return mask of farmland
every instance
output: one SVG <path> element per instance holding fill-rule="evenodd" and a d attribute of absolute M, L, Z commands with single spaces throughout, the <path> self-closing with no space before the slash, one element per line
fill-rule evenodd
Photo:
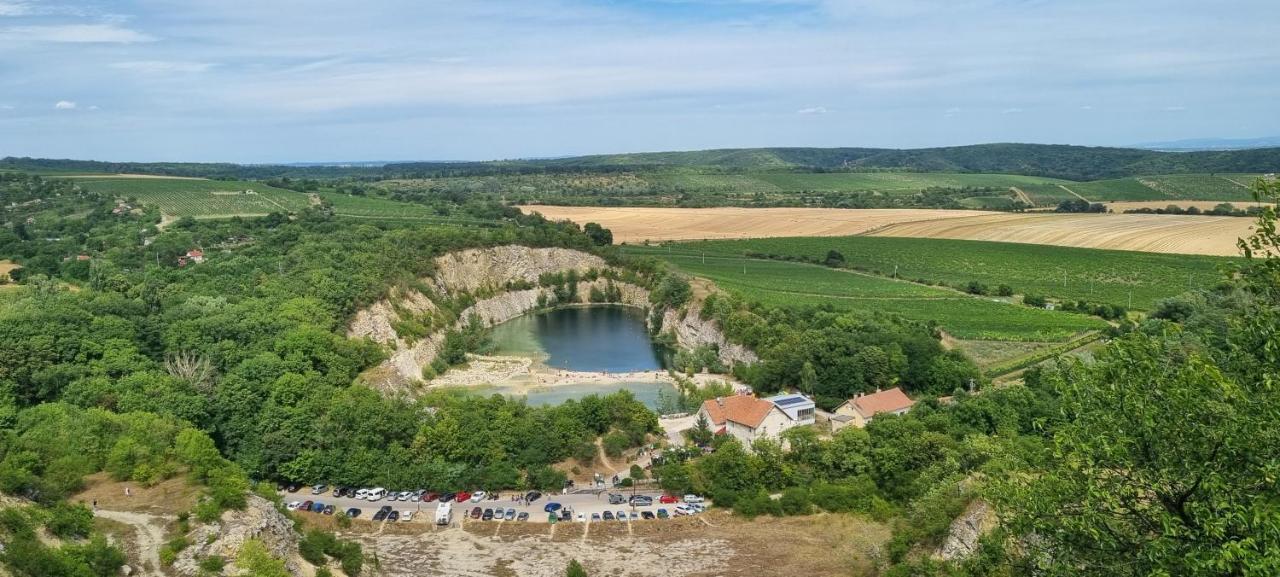
<path fill-rule="evenodd" d="M 935 322 L 958 339 L 1046 342 L 1063 341 L 1080 332 L 1105 328 L 1105 323 L 1098 319 L 1081 315 L 1033 309 L 1001 301 L 964 295 L 955 291 L 801 263 L 751 259 L 727 256 L 703 256 L 667 250 L 663 247 L 627 247 L 624 252 L 631 255 L 649 255 L 661 258 L 692 274 L 712 280 L 723 289 L 737 293 L 749 300 L 771 306 L 786 307 L 828 306 L 837 310 L 891 313 L 922 322 Z"/>
<path fill-rule="evenodd" d="M 1132 309 L 1150 309 L 1157 300 L 1178 294 L 1189 287 L 1206 288 L 1222 277 L 1218 269 L 1238 259 L 1204 256 L 1175 255 L 994 242 L 860 236 L 828 238 L 782 238 L 679 243 L 664 248 L 672 254 L 707 255 L 738 258 L 745 254 L 822 261 L 831 249 L 844 256 L 846 267 L 888 277 L 896 272 L 899 278 L 962 287 L 975 280 L 992 288 L 1004 283 L 1019 293 L 1128 306 L 1132 297 Z M 803 286 L 806 282 L 788 281 Z"/>

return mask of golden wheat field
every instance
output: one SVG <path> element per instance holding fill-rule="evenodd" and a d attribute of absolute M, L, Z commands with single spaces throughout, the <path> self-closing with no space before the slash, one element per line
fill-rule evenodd
<path fill-rule="evenodd" d="M 570 220 L 580 224 L 595 222 L 612 230 L 616 242 L 636 243 L 646 241 L 753 238 L 797 236 L 846 236 L 866 233 L 889 225 L 999 214 L 990 212 L 923 209 L 873 209 L 771 208 L 763 209 L 723 207 L 711 208 L 584 207 L 559 206 L 521 206 L 526 213 L 537 212 L 552 220 Z"/>
<path fill-rule="evenodd" d="M 1019 214 L 1007 213 L 924 223 L 906 223 L 890 226 L 875 232 L 877 236 L 966 239 L 1150 252 L 1230 256 L 1239 254 L 1236 244 L 1238 238 L 1250 235 L 1255 221 L 1248 218 L 1201 216 L 1132 214 Z"/>
<path fill-rule="evenodd" d="M 1236 240 L 1252 232 L 1253 218 L 1172 215 L 1019 213 L 918 209 L 715 208 L 699 209 L 662 208 L 527 206 L 525 212 L 538 212 L 554 220 L 568 219 L 578 223 L 596 222 L 613 231 L 615 242 L 807 236 L 841 236 L 865 234 L 883 236 L 966 239 L 1151 252 L 1237 256 Z"/>

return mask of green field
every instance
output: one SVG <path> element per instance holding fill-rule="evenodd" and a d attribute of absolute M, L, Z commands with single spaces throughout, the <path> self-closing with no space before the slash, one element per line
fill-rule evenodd
<path fill-rule="evenodd" d="M 1182 200 L 1233 201 L 1249 201 L 1254 200 L 1250 185 L 1261 175 L 1253 174 L 1191 174 L 1187 175 L 1159 175 L 1066 184 L 1070 189 L 1093 202 L 1113 201 Z"/>
<path fill-rule="evenodd" d="M 847 267 L 887 276 L 893 275 L 896 268 L 899 278 L 961 287 L 972 281 L 980 281 L 993 289 L 1000 284 L 1007 284 L 1020 294 L 1029 294 L 1126 306 L 1142 310 L 1150 309 L 1157 300 L 1175 295 L 1191 287 L 1203 288 L 1215 284 L 1221 277 L 1218 268 L 1239 259 L 1219 257 L 1165 254 L 979 241 L 874 237 L 808 237 L 677 243 L 670 247 L 674 254 L 740 256 L 749 253 L 824 259 L 830 249 L 844 255 Z"/>
<path fill-rule="evenodd" d="M 347 217 L 383 220 L 412 220 L 430 223 L 469 224 L 470 220 L 438 215 L 430 207 L 384 199 L 354 196 L 329 192 L 318 192 L 313 195 L 269 186 L 259 182 L 152 178 L 118 178 L 100 179 L 84 178 L 76 181 L 81 187 L 121 198 L 135 198 L 144 205 L 157 207 L 165 214 L 176 217 L 221 218 L 236 216 L 261 216 L 274 212 L 297 212 L 314 205 L 317 200 L 325 200 L 331 204 L 335 215 Z"/>
<path fill-rule="evenodd" d="M 1061 342 L 1080 332 L 1105 328 L 1105 323 L 1099 319 L 1081 315 L 1033 309 L 988 298 L 971 297 L 950 290 L 801 263 L 749 259 L 720 255 L 702 256 L 679 252 L 669 253 L 661 247 L 626 247 L 626 254 L 645 254 L 662 258 L 695 275 L 713 280 L 719 287 L 765 305 L 784 307 L 830 306 L 838 310 L 877 311 L 898 314 L 913 320 L 935 322 L 957 338 L 966 339 L 1045 342 Z"/>

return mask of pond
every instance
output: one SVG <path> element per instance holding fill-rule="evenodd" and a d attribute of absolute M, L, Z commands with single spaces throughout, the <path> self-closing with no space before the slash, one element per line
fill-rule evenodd
<path fill-rule="evenodd" d="M 565 308 L 521 316 L 496 326 L 492 329 L 493 354 L 533 357 L 553 368 L 573 371 L 618 373 L 658 370 L 664 368 L 664 354 L 660 347 L 653 343 L 648 334 L 644 312 L 637 308 L 604 305 L 598 306 Z"/>
<path fill-rule="evenodd" d="M 530 406 L 557 405 L 571 399 L 579 399 L 591 395 L 607 395 L 623 390 L 630 391 L 636 399 L 654 411 L 661 408 L 663 397 L 673 400 L 679 395 L 672 384 L 659 381 L 627 382 L 574 384 L 528 388 L 502 385 L 467 387 L 470 393 L 485 395 L 500 394 L 510 397 L 524 397 Z"/>

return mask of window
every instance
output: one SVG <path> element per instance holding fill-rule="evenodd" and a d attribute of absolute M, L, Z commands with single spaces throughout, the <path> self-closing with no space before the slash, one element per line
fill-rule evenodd
<path fill-rule="evenodd" d="M 798 413 L 798 420 L 804 420 L 813 419 L 815 412 L 815 408 L 808 408 L 806 409 L 801 409 Z"/>

